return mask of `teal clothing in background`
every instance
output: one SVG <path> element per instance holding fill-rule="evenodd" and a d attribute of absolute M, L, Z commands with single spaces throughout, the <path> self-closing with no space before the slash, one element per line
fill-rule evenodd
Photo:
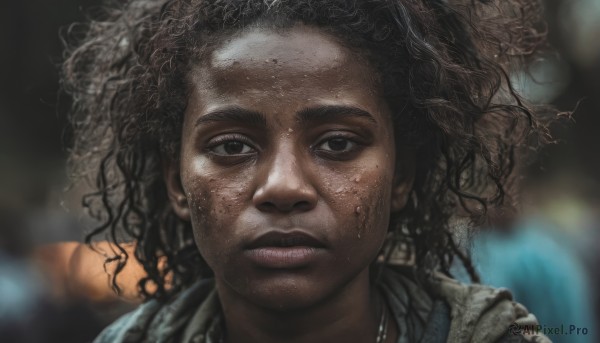
<path fill-rule="evenodd" d="M 551 331 L 545 333 L 554 343 L 596 343 L 598 335 L 594 326 L 593 299 L 588 278 L 588 274 L 574 251 L 569 250 L 572 245 L 565 240 L 569 238 L 564 236 L 548 223 L 540 220 L 527 220 L 509 232 L 487 230 L 480 233 L 474 238 L 472 249 L 472 257 L 476 268 L 480 274 L 482 283 L 497 287 L 507 287 L 513 294 L 515 300 L 526 306 L 530 312 L 534 313 L 541 325 Z M 579 335 L 575 334 L 579 327 Z M 588 331 L 585 336 L 582 331 Z M 558 332 L 554 328 L 561 328 Z M 568 334 L 572 328 L 574 331 Z"/>

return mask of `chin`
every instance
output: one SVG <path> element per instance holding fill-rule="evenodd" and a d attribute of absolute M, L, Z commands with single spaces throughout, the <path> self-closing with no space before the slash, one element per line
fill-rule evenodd
<path fill-rule="evenodd" d="M 323 278 L 311 278 L 304 275 L 292 272 L 278 271 L 276 275 L 271 275 L 267 278 L 258 278 L 248 283 L 241 289 L 239 293 L 253 303 L 261 307 L 273 310 L 290 311 L 306 309 L 315 305 L 336 293 L 337 287 L 331 284 L 331 279 L 325 281 Z"/>

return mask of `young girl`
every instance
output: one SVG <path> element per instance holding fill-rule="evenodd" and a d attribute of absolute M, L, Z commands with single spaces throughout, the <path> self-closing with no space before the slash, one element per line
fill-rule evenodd
<path fill-rule="evenodd" d="M 130 257 L 120 243 L 134 241 L 134 256 L 145 268 L 138 290 L 148 301 L 104 330 L 96 342 L 509 342 L 545 338 L 534 333 L 535 318 L 512 300 L 509 291 L 458 283 L 450 279 L 448 269 L 456 256 L 472 271 L 469 259 L 454 243 L 450 220 L 459 211 L 479 221 L 489 208 L 503 205 L 508 181 L 514 179 L 513 154 L 523 143 L 543 139 L 546 128 L 512 90 L 507 76 L 510 57 L 531 55 L 544 36 L 535 30 L 540 10 L 535 1 L 520 0 L 461 4 L 439 0 L 133 0 L 106 11 L 103 17 L 89 24 L 78 46 L 71 49 L 64 65 L 63 84 L 72 95 L 75 138 L 71 156 L 76 173 L 96 179 L 96 191 L 84 199 L 90 214 L 103 223 L 89 238 L 105 233 L 117 250 L 118 272 Z"/>

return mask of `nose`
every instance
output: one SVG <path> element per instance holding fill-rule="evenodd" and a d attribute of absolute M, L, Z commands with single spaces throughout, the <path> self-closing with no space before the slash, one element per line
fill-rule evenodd
<path fill-rule="evenodd" d="M 260 211 L 267 212 L 282 212 L 284 213 L 309 211 L 315 207 L 318 199 L 317 192 L 307 177 L 304 168 L 307 166 L 302 166 L 295 152 L 292 144 L 280 144 L 275 155 L 263 166 L 261 181 L 253 197 L 254 204 Z"/>

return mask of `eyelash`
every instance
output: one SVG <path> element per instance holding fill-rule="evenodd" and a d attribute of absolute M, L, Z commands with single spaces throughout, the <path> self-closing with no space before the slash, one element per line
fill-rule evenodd
<path fill-rule="evenodd" d="M 257 152 L 257 150 L 249 139 L 244 136 L 240 135 L 226 135 L 222 136 L 219 136 L 209 143 L 206 149 L 209 152 L 217 156 L 224 157 L 234 157 L 247 156 Z M 239 154 L 231 154 L 216 153 L 215 149 L 220 146 L 224 146 L 225 144 L 231 142 L 238 142 L 243 144 L 243 145 L 252 149 L 252 152 L 248 152 Z"/>
<path fill-rule="evenodd" d="M 360 148 L 362 144 L 353 137 L 349 137 L 348 135 L 339 134 L 335 134 L 325 138 L 315 145 L 313 149 L 318 152 L 324 154 L 334 157 L 344 157 L 355 152 Z M 341 151 L 327 150 L 318 148 L 329 142 L 334 140 L 343 140 L 352 146 L 347 150 Z"/>

